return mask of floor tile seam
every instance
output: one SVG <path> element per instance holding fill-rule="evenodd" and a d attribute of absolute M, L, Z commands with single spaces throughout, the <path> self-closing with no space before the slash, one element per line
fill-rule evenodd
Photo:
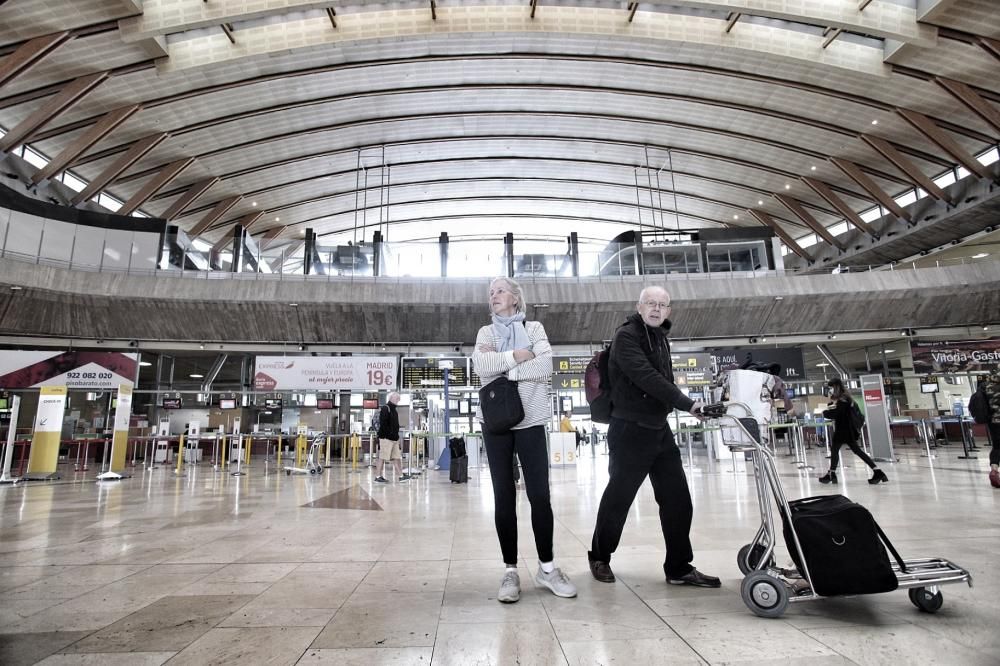
<path fill-rule="evenodd" d="M 711 663 L 698 649 L 687 640 L 668 622 L 666 618 L 655 611 L 646 600 L 639 596 L 635 589 L 624 580 L 622 580 L 622 584 L 638 599 L 640 603 L 644 606 L 672 632 L 675 637 L 681 641 L 703 662 L 707 664 Z"/>

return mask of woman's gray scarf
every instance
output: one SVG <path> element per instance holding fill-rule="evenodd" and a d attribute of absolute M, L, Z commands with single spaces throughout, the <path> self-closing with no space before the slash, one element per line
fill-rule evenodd
<path fill-rule="evenodd" d="M 498 347 L 496 351 L 501 352 L 530 348 L 531 344 L 529 337 L 523 324 L 525 317 L 525 313 L 515 313 L 514 315 L 506 316 L 492 315 L 493 332 L 498 341 Z"/>

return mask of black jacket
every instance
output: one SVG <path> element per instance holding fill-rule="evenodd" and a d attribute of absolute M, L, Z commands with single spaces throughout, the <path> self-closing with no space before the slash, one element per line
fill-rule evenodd
<path fill-rule="evenodd" d="M 388 402 L 380 409 L 379 422 L 379 426 L 377 436 L 381 439 L 396 441 L 400 440 L 399 429 L 399 422 L 396 407 L 393 403 Z"/>
<path fill-rule="evenodd" d="M 671 324 L 667 319 L 659 328 L 652 328 L 646 325 L 639 314 L 635 312 L 616 332 L 611 347 L 608 370 L 611 386 L 612 416 L 650 427 L 658 428 L 663 426 L 669 413 L 676 407 L 687 412 L 695 402 L 675 386 L 671 363 L 669 342 L 667 337 Z"/>
<path fill-rule="evenodd" d="M 855 432 L 851 422 L 851 409 L 852 399 L 846 396 L 842 396 L 829 408 L 823 411 L 824 418 L 834 421 L 834 431 L 832 437 L 832 443 L 851 444 L 859 439 L 860 433 Z"/>

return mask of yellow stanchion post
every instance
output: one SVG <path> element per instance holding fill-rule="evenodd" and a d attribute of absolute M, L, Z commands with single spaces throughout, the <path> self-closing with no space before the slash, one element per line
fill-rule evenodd
<path fill-rule="evenodd" d="M 356 433 L 351 436 L 352 462 L 352 471 L 356 471 L 357 467 L 358 459 L 358 453 L 361 445 L 360 438 Z"/>
<path fill-rule="evenodd" d="M 224 433 L 221 438 L 221 443 L 218 449 L 217 453 L 218 457 L 215 463 L 220 469 L 224 468 L 224 461 L 226 452 L 227 442 L 227 437 Z"/>
<path fill-rule="evenodd" d="M 277 440 L 277 466 L 280 470 L 281 466 L 282 446 L 282 437 L 279 433 Z"/>
<path fill-rule="evenodd" d="M 249 465 L 250 463 L 250 448 L 252 444 L 252 437 L 248 435 L 246 438 L 245 456 L 245 460 L 244 464 Z"/>
<path fill-rule="evenodd" d="M 184 454 L 184 450 L 185 436 L 181 434 L 178 441 L 178 449 L 177 462 L 175 472 L 176 475 L 179 476 L 183 474 L 182 470 Z"/>
<path fill-rule="evenodd" d="M 330 466 L 332 435 L 327 435 L 326 440 L 326 446 L 325 465 Z"/>
<path fill-rule="evenodd" d="M 299 434 L 296 440 L 295 465 L 298 468 L 302 468 L 303 464 L 303 453 L 305 445 L 305 435 Z"/>

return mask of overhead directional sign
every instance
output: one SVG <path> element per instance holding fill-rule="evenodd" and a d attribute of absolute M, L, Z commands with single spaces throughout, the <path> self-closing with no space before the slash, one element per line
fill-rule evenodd
<path fill-rule="evenodd" d="M 553 356 L 553 373 L 561 375 L 583 375 L 592 356 L 575 355 L 571 356 Z"/>
<path fill-rule="evenodd" d="M 584 374 L 557 374 L 552 376 L 552 385 L 554 389 L 561 390 L 576 390 L 584 388 Z"/>

